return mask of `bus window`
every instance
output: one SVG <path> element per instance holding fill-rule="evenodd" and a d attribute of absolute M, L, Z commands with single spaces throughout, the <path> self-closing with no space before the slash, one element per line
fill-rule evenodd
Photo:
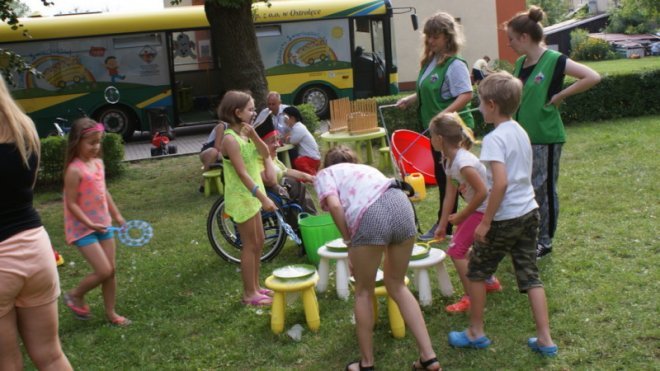
<path fill-rule="evenodd" d="M 206 70 L 211 68 L 212 60 L 210 42 L 211 38 L 209 29 L 204 30 L 200 30 L 177 32 L 172 33 L 172 44 L 173 64 L 175 72 Z"/>
<path fill-rule="evenodd" d="M 273 25 L 271 26 L 256 26 L 255 28 L 257 37 L 278 36 L 282 35 L 281 26 L 277 25 Z"/>
<path fill-rule="evenodd" d="M 145 34 L 135 35 L 124 37 L 113 37 L 113 46 L 115 49 L 128 48 L 134 48 L 138 47 L 141 48 L 145 46 L 160 46 L 162 43 L 161 34 L 157 33 L 151 34 Z"/>

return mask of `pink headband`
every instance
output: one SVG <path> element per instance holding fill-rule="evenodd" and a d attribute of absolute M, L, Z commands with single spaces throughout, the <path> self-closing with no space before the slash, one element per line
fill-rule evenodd
<path fill-rule="evenodd" d="M 106 130 L 105 129 L 104 125 L 100 123 L 96 123 L 95 125 L 86 129 L 82 130 L 81 135 L 82 136 L 88 133 L 97 132 L 103 132 Z"/>

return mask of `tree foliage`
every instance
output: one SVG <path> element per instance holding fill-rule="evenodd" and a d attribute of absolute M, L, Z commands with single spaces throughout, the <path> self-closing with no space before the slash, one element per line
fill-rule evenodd
<path fill-rule="evenodd" d="M 632 34 L 647 33 L 653 33 L 657 31 L 660 20 L 660 1 L 656 0 L 622 0 L 619 7 L 613 9 L 610 13 L 610 22 L 607 28 L 607 32 L 618 33 Z"/>
<path fill-rule="evenodd" d="M 19 21 L 19 17 L 25 16 L 29 11 L 29 7 L 17 0 L 0 0 L 0 20 L 4 23 L 8 24 L 15 32 L 22 32 L 25 37 L 29 37 L 29 30 L 25 29 Z M 12 73 L 14 71 L 22 72 L 28 70 L 35 74 L 37 72 L 19 55 L 10 50 L 6 49 L 0 48 L 0 71 L 7 82 L 13 84 Z M 45 6 L 53 5 L 53 3 L 46 0 L 41 0 Z"/>
<path fill-rule="evenodd" d="M 570 6 L 570 2 L 567 0 L 527 0 L 527 7 L 534 5 L 538 6 L 544 10 L 547 20 L 543 25 L 548 26 L 562 21 L 564 16 L 569 10 Z"/>

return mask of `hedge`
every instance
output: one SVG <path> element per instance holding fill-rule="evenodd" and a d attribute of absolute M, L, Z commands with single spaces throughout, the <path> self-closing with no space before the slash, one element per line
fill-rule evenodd
<path fill-rule="evenodd" d="M 41 139 L 41 152 L 40 167 L 37 182 L 37 186 L 61 186 L 63 183 L 64 161 L 67 143 L 67 137 L 52 136 Z M 109 133 L 104 136 L 102 145 L 103 151 L 103 159 L 105 167 L 106 179 L 120 175 L 124 169 L 124 164 L 122 163 L 124 156 L 124 147 L 121 135 Z"/>
<path fill-rule="evenodd" d="M 603 75 L 600 83 L 588 91 L 570 97 L 559 107 L 564 124 L 577 122 L 598 121 L 620 118 L 656 114 L 660 113 L 660 88 L 660 67 L 656 70 L 613 75 Z M 394 108 L 384 108 L 382 111 L 387 129 L 390 134 L 395 130 L 402 129 L 407 129 L 420 132 L 422 127 L 417 115 L 417 106 L 401 110 Z M 482 136 L 492 129 L 492 126 L 484 124 L 480 113 L 476 110 L 473 114 L 475 121 L 475 135 Z M 409 94 L 400 94 L 394 96 L 376 97 L 378 105 L 394 104 L 400 98 Z M 475 89 L 472 102 L 472 108 L 477 108 L 480 103 Z M 574 80 L 567 78 L 564 86 L 572 84 Z"/>

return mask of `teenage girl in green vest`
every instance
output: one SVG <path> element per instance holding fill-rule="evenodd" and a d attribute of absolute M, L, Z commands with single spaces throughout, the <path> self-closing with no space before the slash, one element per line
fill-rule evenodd
<path fill-rule="evenodd" d="M 417 82 L 417 92 L 398 101 L 396 106 L 403 109 L 419 102 L 419 116 L 424 129 L 427 129 L 432 118 L 440 113 L 446 113 L 459 112 L 470 108 L 470 104 L 472 97 L 472 87 L 469 70 L 465 60 L 457 56 L 464 39 L 461 27 L 454 21 L 454 17 L 444 12 L 439 12 L 427 19 L 423 28 L 424 40 L 424 50 L 421 57 L 420 70 Z M 442 205 L 445 193 L 446 177 L 442 163 L 442 153 L 432 149 L 435 175 L 439 190 L 439 199 L 440 205 L 436 221 L 429 231 L 419 238 L 423 240 L 432 240 L 441 215 Z M 470 128 L 474 128 L 474 122 L 471 113 L 461 114 L 462 119 Z M 446 234 L 451 236 L 452 226 L 448 224 Z M 453 212 L 457 212 L 455 206 Z"/>
<path fill-rule="evenodd" d="M 242 301 L 245 305 L 254 306 L 270 305 L 272 292 L 261 287 L 259 283 L 260 258 L 265 239 L 260 210 L 275 211 L 276 205 L 266 194 L 260 173 L 262 166 L 258 163 L 263 160 L 265 169 L 274 169 L 266 146 L 250 124 L 255 115 L 254 101 L 249 94 L 238 91 L 229 91 L 224 95 L 218 110 L 221 120 L 228 124 L 222 143 L 221 149 L 224 159 L 224 183 L 225 211 L 237 225 L 242 244 L 241 257 L 241 274 L 243 282 L 243 296 Z"/>
<path fill-rule="evenodd" d="M 598 73 L 586 66 L 576 62 L 558 52 L 547 49 L 543 41 L 543 29 L 540 23 L 544 15 L 541 8 L 533 6 L 526 12 L 519 13 L 506 23 L 510 47 L 520 56 L 516 62 L 514 74 L 524 83 L 521 105 L 514 117 L 528 133 L 533 147 L 533 162 L 532 181 L 541 217 L 537 253 L 538 258 L 552 251 L 552 239 L 556 230 L 559 208 L 556 184 L 558 179 L 559 165 L 562 146 L 565 141 L 565 132 L 558 108 L 563 100 L 570 96 L 587 90 L 599 82 L 600 78 Z M 574 77 L 577 81 L 564 89 L 564 75 Z"/>

